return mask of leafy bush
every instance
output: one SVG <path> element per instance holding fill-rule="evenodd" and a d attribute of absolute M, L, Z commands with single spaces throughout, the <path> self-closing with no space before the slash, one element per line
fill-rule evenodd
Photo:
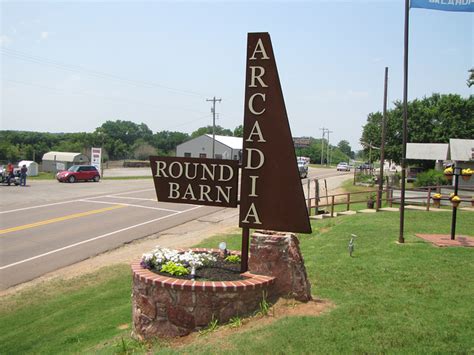
<path fill-rule="evenodd" d="M 445 185 L 449 182 L 448 181 L 445 177 L 443 172 L 441 171 L 433 170 L 433 169 L 418 174 L 414 183 L 414 186 L 419 187 L 424 186 L 428 186 Z"/>
<path fill-rule="evenodd" d="M 225 260 L 226 261 L 228 262 L 237 264 L 241 262 L 241 260 L 240 256 L 236 255 L 230 255 L 226 257 Z"/>
<path fill-rule="evenodd" d="M 171 275 L 176 276 L 181 276 L 189 274 L 189 272 L 187 268 L 182 265 L 178 263 L 175 263 L 171 261 L 168 261 L 167 263 L 163 265 L 160 271 L 163 272 L 168 273 Z"/>

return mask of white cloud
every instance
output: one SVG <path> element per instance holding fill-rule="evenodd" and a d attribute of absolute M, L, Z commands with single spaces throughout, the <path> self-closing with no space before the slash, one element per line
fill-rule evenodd
<path fill-rule="evenodd" d="M 44 31 L 40 33 L 40 36 L 41 40 L 45 40 L 48 39 L 48 38 L 50 34 L 49 32 L 45 31 Z"/>
<path fill-rule="evenodd" d="M 0 35 L 0 46 L 2 47 L 4 47 L 8 46 L 11 42 L 12 44 L 12 40 L 9 36 L 5 35 Z"/>

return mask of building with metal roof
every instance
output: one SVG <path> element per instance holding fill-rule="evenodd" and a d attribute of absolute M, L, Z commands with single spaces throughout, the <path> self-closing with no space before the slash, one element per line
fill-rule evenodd
<path fill-rule="evenodd" d="M 176 157 L 212 158 L 213 137 L 212 134 L 206 134 L 187 141 L 177 146 L 176 151 Z M 214 144 L 215 148 L 214 157 L 217 159 L 223 159 L 240 160 L 242 155 L 243 139 L 239 137 L 215 135 L 215 142 Z"/>
<path fill-rule="evenodd" d="M 41 170 L 45 172 L 55 172 L 61 170 L 65 170 L 74 165 L 83 165 L 89 163 L 89 157 L 83 154 L 74 152 L 63 152 L 51 151 L 44 154 L 42 160 L 42 165 Z"/>

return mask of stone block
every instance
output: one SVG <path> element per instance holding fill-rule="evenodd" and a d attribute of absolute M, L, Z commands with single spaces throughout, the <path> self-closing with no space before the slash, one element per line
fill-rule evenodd
<path fill-rule="evenodd" d="M 299 246 L 299 242 L 295 234 L 291 233 L 284 233 L 268 231 L 258 231 L 252 234 L 250 245 L 249 271 L 253 273 L 258 274 L 276 277 L 274 288 L 274 292 L 281 296 L 287 296 L 294 297 L 296 300 L 304 302 L 311 300 L 311 286 L 308 280 L 303 258 Z"/>

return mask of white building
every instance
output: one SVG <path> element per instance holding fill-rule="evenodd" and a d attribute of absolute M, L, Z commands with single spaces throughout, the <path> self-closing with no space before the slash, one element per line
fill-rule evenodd
<path fill-rule="evenodd" d="M 176 157 L 212 158 L 213 140 L 212 134 L 205 134 L 185 142 L 177 146 L 176 151 Z M 225 136 L 215 135 L 215 151 L 214 158 L 219 159 L 223 159 L 240 160 L 242 155 L 243 140 L 239 137 Z"/>

